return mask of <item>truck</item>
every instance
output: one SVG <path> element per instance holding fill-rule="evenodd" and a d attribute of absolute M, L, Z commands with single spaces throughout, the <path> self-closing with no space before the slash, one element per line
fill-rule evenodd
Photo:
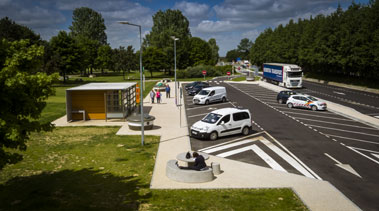
<path fill-rule="evenodd" d="M 302 77 L 303 75 L 301 67 L 295 64 L 270 63 L 264 63 L 263 66 L 263 78 L 268 82 L 270 82 L 286 88 L 302 88 Z"/>

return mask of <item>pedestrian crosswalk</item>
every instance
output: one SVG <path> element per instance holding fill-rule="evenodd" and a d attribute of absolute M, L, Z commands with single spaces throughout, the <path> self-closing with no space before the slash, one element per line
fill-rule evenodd
<path fill-rule="evenodd" d="M 294 173 L 303 175 L 307 177 L 321 180 L 321 178 L 302 162 L 294 155 L 287 149 L 275 140 L 270 140 L 271 138 L 267 136 L 258 136 L 260 137 L 242 139 L 223 143 L 209 147 L 204 148 L 198 150 L 198 151 L 214 155 L 219 157 L 228 158 L 232 158 L 235 160 L 239 160 L 239 157 L 246 162 L 246 157 L 249 157 L 253 160 L 250 163 L 261 165 L 280 171 Z M 245 153 L 250 153 L 248 155 Z"/>

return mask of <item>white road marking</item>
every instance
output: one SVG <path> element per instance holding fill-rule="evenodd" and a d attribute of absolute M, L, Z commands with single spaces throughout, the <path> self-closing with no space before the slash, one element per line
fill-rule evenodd
<path fill-rule="evenodd" d="M 269 148 L 275 152 L 275 153 L 281 157 L 288 163 L 305 176 L 311 178 L 316 178 L 311 174 L 302 166 L 297 162 L 290 156 L 272 143 L 265 139 L 261 139 L 263 140 L 259 140 L 263 143 Z"/>
<path fill-rule="evenodd" d="M 347 121 L 355 122 L 357 121 L 349 119 L 337 118 L 325 116 L 315 115 L 302 113 L 294 112 L 285 111 L 285 113 L 287 113 L 299 115 L 311 116 L 316 117 L 325 118 L 338 120 Z"/>
<path fill-rule="evenodd" d="M 208 114 L 209 113 L 203 113 L 201 114 L 200 114 L 188 116 L 188 118 L 191 118 L 199 116 L 204 116 Z"/>
<path fill-rule="evenodd" d="M 346 126 L 351 127 L 360 128 L 365 129 L 378 131 L 379 130 L 375 128 L 365 127 L 352 125 L 339 123 L 324 121 L 311 119 L 296 117 L 298 119 L 306 120 L 308 121 L 319 122 L 331 124 L 338 125 Z"/>
<path fill-rule="evenodd" d="M 253 145 L 241 148 L 223 153 L 216 155 L 216 156 L 225 158 L 235 154 L 237 154 L 250 150 L 254 151 L 257 155 L 261 158 L 273 169 L 285 172 L 288 172 L 266 153 L 262 150 L 256 145 L 255 144 Z"/>
<path fill-rule="evenodd" d="M 357 150 L 355 149 L 357 148 L 347 146 L 346 147 L 359 154 L 362 156 L 363 156 L 372 161 L 378 164 L 379 164 L 379 162 L 366 155 L 362 153 Z"/>
<path fill-rule="evenodd" d="M 345 130 L 334 128 L 320 126 L 316 125 L 312 125 L 306 124 L 308 126 L 316 127 L 321 128 L 333 130 L 342 131 L 352 133 L 366 135 L 370 136 L 379 137 L 379 135 L 377 135 L 365 133 L 353 131 Z"/>
<path fill-rule="evenodd" d="M 219 151 L 233 147 L 249 143 L 255 142 L 257 140 L 253 140 L 250 139 L 246 140 L 245 140 L 234 143 L 229 144 L 213 148 L 205 150 L 198 150 L 203 152 L 206 153 L 212 153 L 218 151 Z"/>
<path fill-rule="evenodd" d="M 379 145 L 379 142 L 375 142 L 364 140 L 358 139 L 347 137 L 340 136 L 329 134 L 323 134 L 325 135 L 332 136 L 330 137 L 335 137 L 343 139 L 351 140 L 361 142 L 373 144 L 375 144 Z"/>
<path fill-rule="evenodd" d="M 370 153 L 373 155 L 373 156 L 379 159 L 379 154 Z"/>
<path fill-rule="evenodd" d="M 324 153 L 324 154 L 338 164 L 334 164 L 337 166 L 357 176 L 361 178 L 363 178 L 348 164 L 343 164 L 339 161 L 334 158 L 330 155 L 326 153 Z"/>
<path fill-rule="evenodd" d="M 185 110 L 192 110 L 202 108 L 206 108 L 212 106 L 220 105 L 229 104 L 229 102 L 224 102 L 226 103 L 220 103 L 213 105 L 204 105 L 192 108 L 188 108 Z"/>
<path fill-rule="evenodd" d="M 333 93 L 341 95 L 347 95 L 345 93 L 341 92 L 339 92 L 333 91 Z"/>

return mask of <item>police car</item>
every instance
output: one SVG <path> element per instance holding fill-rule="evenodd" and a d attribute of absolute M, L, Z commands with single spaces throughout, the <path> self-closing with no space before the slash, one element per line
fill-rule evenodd
<path fill-rule="evenodd" d="M 297 94 L 295 95 L 291 95 L 288 99 L 286 103 L 288 108 L 292 108 L 295 107 L 311 109 L 314 111 L 319 110 L 326 110 L 327 108 L 327 104 L 324 102 L 319 101 L 318 99 L 308 95 Z"/>

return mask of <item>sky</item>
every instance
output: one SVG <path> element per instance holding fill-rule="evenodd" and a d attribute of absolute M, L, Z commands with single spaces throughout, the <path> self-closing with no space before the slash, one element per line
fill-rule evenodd
<path fill-rule="evenodd" d="M 149 33 L 153 24 L 152 16 L 159 10 L 176 9 L 180 10 L 190 23 L 190 30 L 193 37 L 199 37 L 206 41 L 214 37 L 220 49 L 218 54 L 224 57 L 229 50 L 236 49 L 242 38 L 247 38 L 253 42 L 265 28 L 274 28 L 281 24 L 285 25 L 291 19 L 296 20 L 300 18 L 304 19 L 321 14 L 328 15 L 335 11 L 339 3 L 344 10 L 351 4 L 352 0 L 207 0 L 178 1 L 168 0 L 0 0 L 0 19 L 6 16 L 17 23 L 28 27 L 41 36 L 44 40 L 50 40 L 52 36 L 56 36 L 60 30 L 69 31 L 69 27 L 72 23 L 72 13 L 75 8 L 88 7 L 100 13 L 104 19 L 106 27 L 107 39 L 112 48 L 132 45 L 135 50 L 139 50 L 139 32 L 137 27 L 116 23 L 120 21 L 126 21 L 142 26 L 142 37 Z M 355 0 L 356 3 L 367 4 L 368 0 Z"/>

